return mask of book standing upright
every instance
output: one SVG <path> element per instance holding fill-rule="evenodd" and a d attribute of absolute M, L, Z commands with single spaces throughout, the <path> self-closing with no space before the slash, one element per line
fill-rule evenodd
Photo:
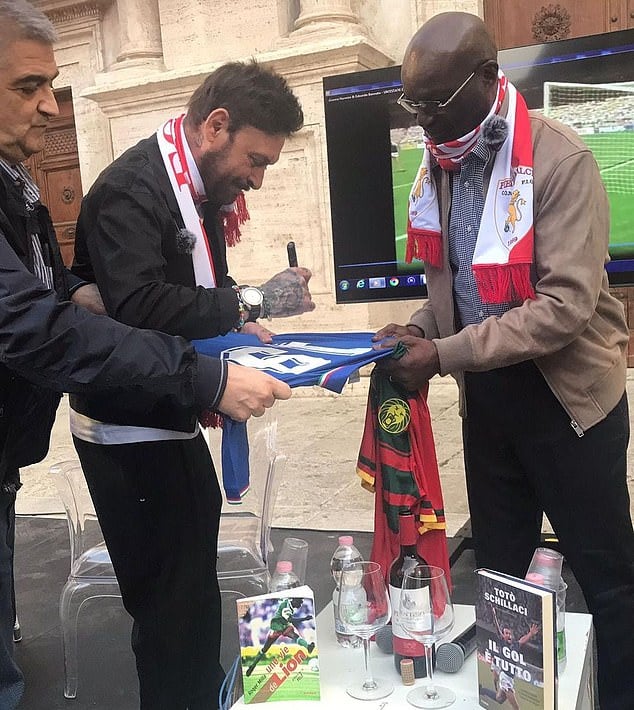
<path fill-rule="evenodd" d="M 240 655 L 245 703 L 257 703 L 275 700 L 320 700 L 320 693 L 318 652 L 316 643 L 315 613 L 313 592 L 307 585 L 278 592 L 240 599 L 236 602 L 238 616 Z"/>
<path fill-rule="evenodd" d="M 477 655 L 479 694 L 479 705 L 484 708 L 510 707 L 514 710 L 557 710 L 556 611 L 555 592 L 523 580 L 490 570 L 479 569 L 478 574 L 478 594 L 476 604 Z"/>

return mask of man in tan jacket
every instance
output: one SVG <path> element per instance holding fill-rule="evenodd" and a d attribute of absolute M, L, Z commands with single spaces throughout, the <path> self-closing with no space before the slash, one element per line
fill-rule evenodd
<path fill-rule="evenodd" d="M 408 349 L 407 355 L 387 365 L 391 378 L 414 390 L 435 374 L 453 374 L 460 384 L 467 485 L 477 564 L 523 577 L 540 538 L 542 515 L 545 511 L 557 534 L 562 551 L 583 591 L 597 632 L 599 693 L 602 710 L 619 710 L 634 704 L 634 638 L 629 620 L 634 619 L 634 540 L 625 475 L 629 422 L 625 383 L 628 331 L 621 304 L 609 294 L 605 264 L 608 259 L 609 215 L 607 198 L 592 154 L 575 133 L 558 123 L 531 112 L 497 66 L 495 45 L 479 17 L 464 13 L 443 13 L 429 20 L 412 38 L 403 60 L 401 106 L 416 116 L 427 137 L 423 161 L 409 204 L 408 238 L 415 253 L 424 261 L 430 298 L 405 326 L 390 324 L 375 334 L 376 341 L 395 335 Z"/>

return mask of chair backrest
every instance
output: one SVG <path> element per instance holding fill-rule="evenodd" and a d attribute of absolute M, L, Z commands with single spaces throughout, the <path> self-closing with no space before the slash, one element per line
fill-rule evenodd
<path fill-rule="evenodd" d="M 248 550 L 255 560 L 260 560 L 265 567 L 271 549 L 270 534 L 274 506 L 280 479 L 280 475 L 287 458 L 277 452 L 277 420 L 268 414 L 263 417 L 249 419 L 248 426 L 250 483 L 248 491 L 239 505 L 230 504 L 224 499 L 221 513 L 218 549 L 233 547 L 237 550 Z M 220 462 L 222 457 L 215 455 L 213 460 Z"/>
<path fill-rule="evenodd" d="M 76 561 L 82 557 L 87 551 L 103 542 L 103 535 L 101 531 L 80 462 L 76 460 L 69 460 L 53 465 L 50 469 L 59 495 L 65 510 L 68 522 L 71 551 L 71 569 Z"/>
<path fill-rule="evenodd" d="M 218 549 L 244 551 L 253 561 L 253 567 L 266 567 L 269 553 L 272 549 L 270 538 L 273 510 L 280 479 L 279 475 L 287 458 L 276 452 L 277 420 L 267 412 L 265 416 L 249 420 L 248 425 L 250 482 L 250 488 L 239 505 L 229 505 L 224 498 L 221 516 L 218 543 Z M 71 553 L 71 574 L 81 576 L 86 575 L 99 577 L 110 574 L 110 569 L 104 565 L 111 565 L 85 478 L 79 460 L 67 460 L 52 466 L 50 470 L 65 510 L 69 529 Z M 214 461 L 221 462 L 220 452 L 214 454 Z"/>

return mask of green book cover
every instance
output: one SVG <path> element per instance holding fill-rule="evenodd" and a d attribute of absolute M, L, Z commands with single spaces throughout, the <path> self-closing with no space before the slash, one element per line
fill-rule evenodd
<path fill-rule="evenodd" d="M 292 589 L 237 600 L 240 651 L 245 704 L 280 700 L 320 700 L 319 665 L 315 619 L 314 595 L 308 585 Z"/>

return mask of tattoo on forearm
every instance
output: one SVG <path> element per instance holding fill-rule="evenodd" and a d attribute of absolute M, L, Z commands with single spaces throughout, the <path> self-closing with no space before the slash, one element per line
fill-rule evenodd
<path fill-rule="evenodd" d="M 285 271 L 271 279 L 260 287 L 268 304 L 271 317 L 285 317 L 299 314 L 303 312 L 304 294 L 304 290 L 302 286 L 302 279 L 295 272 L 289 271 Z"/>

